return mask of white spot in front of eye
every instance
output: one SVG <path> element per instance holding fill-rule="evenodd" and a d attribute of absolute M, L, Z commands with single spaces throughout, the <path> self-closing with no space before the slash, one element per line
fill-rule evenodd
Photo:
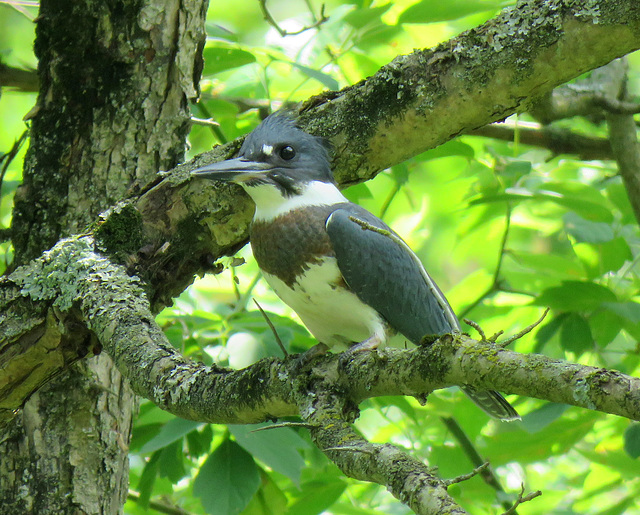
<path fill-rule="evenodd" d="M 271 156 L 273 152 L 273 146 L 265 144 L 262 148 L 263 153 L 268 156 Z"/>

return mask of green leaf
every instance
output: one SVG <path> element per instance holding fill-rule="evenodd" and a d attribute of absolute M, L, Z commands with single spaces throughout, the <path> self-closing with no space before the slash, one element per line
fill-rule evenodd
<path fill-rule="evenodd" d="M 288 515 L 316 515 L 321 513 L 331 506 L 342 494 L 346 488 L 346 483 L 342 480 L 338 478 L 328 478 L 320 481 L 311 481 L 304 483 L 301 487 L 301 494 L 289 508 Z"/>
<path fill-rule="evenodd" d="M 365 182 L 348 187 L 343 193 L 351 201 L 355 203 L 363 199 L 369 199 L 373 198 L 373 195 Z"/>
<path fill-rule="evenodd" d="M 192 431 L 186 435 L 187 446 L 190 457 L 200 457 L 209 451 L 213 437 L 213 430 L 211 424 L 205 424 L 201 430 Z"/>
<path fill-rule="evenodd" d="M 202 466 L 193 484 L 194 495 L 200 498 L 203 506 L 207 512 L 219 515 L 234 515 L 240 513 L 248 504 L 260 486 L 260 479 L 258 469 L 250 455 L 236 443 L 227 439 L 212 453 Z"/>
<path fill-rule="evenodd" d="M 221 39 L 231 41 L 237 41 L 237 35 L 224 27 L 220 25 L 213 23 L 207 22 L 205 25 L 207 37 Z"/>
<path fill-rule="evenodd" d="M 560 314 L 552 319 L 547 323 L 540 328 L 536 334 L 536 344 L 534 350 L 537 353 L 541 352 L 544 346 L 558 331 L 561 327 L 567 315 L 564 313 Z"/>
<path fill-rule="evenodd" d="M 478 446 L 481 454 L 486 456 L 490 456 L 492 464 L 496 466 L 513 461 L 515 456 L 521 465 L 534 462 L 541 462 L 552 456 L 562 455 L 575 447 L 576 443 L 583 439 L 593 428 L 594 424 L 601 419 L 600 414 L 585 410 L 576 416 L 572 413 L 558 419 L 541 430 L 535 433 L 529 433 L 524 437 L 522 431 L 502 432 L 498 433 L 488 438 L 485 445 Z"/>
<path fill-rule="evenodd" d="M 380 19 L 380 18 L 392 5 L 391 1 L 383 6 L 371 8 L 357 8 L 348 13 L 343 19 L 347 23 L 356 29 L 360 29 L 372 22 Z"/>
<path fill-rule="evenodd" d="M 390 169 L 390 174 L 399 187 L 407 183 L 409 179 L 409 167 L 405 162 L 392 166 Z"/>
<path fill-rule="evenodd" d="M 534 302 L 537 305 L 545 306 L 562 311 L 586 311 L 595 309 L 599 307 L 604 303 L 617 301 L 616 295 L 608 288 L 596 283 L 585 281 L 563 281 L 562 285 L 546 289 L 542 293 Z"/>
<path fill-rule="evenodd" d="M 160 457 L 160 452 L 158 451 L 153 454 L 145 465 L 137 485 L 137 489 L 140 495 L 138 503 L 143 507 L 148 508 L 150 499 L 158 472 L 158 465 Z"/>
<path fill-rule="evenodd" d="M 589 322 L 594 340 L 599 347 L 603 348 L 613 342 L 616 337 L 624 326 L 624 319 L 619 315 L 607 308 L 605 302 L 605 309 L 598 310 L 589 316 Z M 621 372 L 620 364 L 616 366 Z"/>
<path fill-rule="evenodd" d="M 543 183 L 538 191 L 540 195 L 549 200 L 574 210 L 585 219 L 594 221 L 609 222 L 613 222 L 612 206 L 601 191 L 590 185 L 580 182 L 575 182 L 567 181 L 563 182 Z"/>
<path fill-rule="evenodd" d="M 279 515 L 287 513 L 287 498 L 283 491 L 278 486 L 265 471 L 260 470 L 261 486 L 257 494 L 253 496 L 248 506 L 243 510 L 242 515 Z"/>
<path fill-rule="evenodd" d="M 628 301 L 630 302 L 607 302 L 602 305 L 607 309 L 619 315 L 634 323 L 640 323 L 640 304 L 636 302 Z"/>
<path fill-rule="evenodd" d="M 139 451 L 142 454 L 155 451 L 164 447 L 174 442 L 195 429 L 204 424 L 201 422 L 195 422 L 176 417 L 172 420 L 166 423 L 157 436 L 156 436 L 145 444 Z"/>
<path fill-rule="evenodd" d="M 204 76 L 213 75 L 231 69 L 255 62 L 256 60 L 255 56 L 248 51 L 220 42 L 216 42 L 206 46 L 203 52 L 205 64 L 203 72 Z"/>
<path fill-rule="evenodd" d="M 433 149 L 427 151 L 421 154 L 418 159 L 426 161 L 443 157 L 456 156 L 461 156 L 469 159 L 473 159 L 475 155 L 473 147 L 456 139 L 447 142 Z"/>
<path fill-rule="evenodd" d="M 136 423 L 133 430 L 129 450 L 132 453 L 140 453 L 140 450 L 145 444 L 158 435 L 158 434 L 164 426 L 164 424 L 145 424 L 139 427 Z"/>
<path fill-rule="evenodd" d="M 318 70 L 305 66 L 295 62 L 289 62 L 292 66 L 298 69 L 304 74 L 313 79 L 319 82 L 325 86 L 330 90 L 334 91 L 339 89 L 339 85 L 338 81 L 331 76 Z"/>
<path fill-rule="evenodd" d="M 562 415 L 568 407 L 568 405 L 548 402 L 541 407 L 533 411 L 522 417 L 522 426 L 528 433 L 537 433 L 561 417 Z"/>
<path fill-rule="evenodd" d="M 544 184 L 545 189 L 535 190 L 531 190 L 523 187 L 515 188 L 509 188 L 503 193 L 485 195 L 470 201 L 470 205 L 476 205 L 488 203 L 509 201 L 516 202 L 528 200 L 549 201 L 574 211 L 578 213 L 585 218 L 593 220 L 608 222 L 613 221 L 613 216 L 609 207 L 601 202 L 599 198 L 586 194 L 593 188 L 587 187 L 578 191 L 573 191 L 556 184 L 552 185 Z M 568 190 L 572 193 L 570 195 L 564 194 L 560 191 L 556 191 L 550 190 L 551 186 L 558 190 Z"/>
<path fill-rule="evenodd" d="M 610 241 L 614 238 L 614 231 L 610 224 L 603 222 L 593 222 L 585 219 L 573 212 L 564 214 L 563 219 L 567 232 L 573 236 L 578 242 L 597 243 L 602 243 Z"/>
<path fill-rule="evenodd" d="M 627 242 L 623 237 L 618 237 L 609 241 L 594 245 L 600 257 L 599 276 L 611 271 L 616 272 L 622 268 L 626 261 L 632 261 L 634 256 Z"/>
<path fill-rule="evenodd" d="M 582 316 L 577 313 L 570 313 L 565 319 L 561 329 L 561 344 L 564 349 L 575 353 L 580 354 L 593 347 L 593 338 L 588 321 Z"/>
<path fill-rule="evenodd" d="M 248 451 L 255 457 L 274 470 L 290 478 L 295 484 L 299 484 L 301 473 L 304 467 L 304 461 L 298 450 L 307 449 L 309 444 L 294 431 L 289 428 L 280 428 L 257 431 L 255 429 L 268 426 L 266 423 L 258 425 L 228 425 L 229 430 L 235 438 L 238 444 Z"/>
<path fill-rule="evenodd" d="M 547 277 L 554 277 L 562 279 L 575 279 L 584 277 L 585 273 L 579 262 L 574 257 L 568 257 L 557 254 L 550 254 L 530 253 L 518 251 L 513 253 L 514 260 L 519 264 L 543 274 Z"/>
<path fill-rule="evenodd" d="M 430 23 L 444 21 L 455 20 L 475 13 L 500 9 L 505 6 L 515 3 L 514 1 L 474 0 L 423 0 L 407 8 L 399 17 L 398 23 Z"/>
<path fill-rule="evenodd" d="M 631 423 L 627 428 L 624 433 L 624 448 L 628 455 L 636 460 L 640 455 L 640 423 Z"/>
<path fill-rule="evenodd" d="M 158 471 L 160 476 L 168 478 L 173 484 L 175 484 L 187 475 L 184 464 L 184 459 L 182 443 L 181 441 L 177 441 L 160 450 L 160 457 L 158 463 Z"/>
<path fill-rule="evenodd" d="M 356 43 L 359 48 L 366 51 L 371 50 L 380 45 L 384 45 L 395 38 L 402 32 L 402 28 L 398 26 L 391 26 L 383 24 L 373 26 L 362 34 L 360 36 Z"/>

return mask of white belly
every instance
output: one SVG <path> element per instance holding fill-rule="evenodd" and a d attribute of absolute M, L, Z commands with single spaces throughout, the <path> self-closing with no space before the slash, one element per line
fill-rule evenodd
<path fill-rule="evenodd" d="M 362 303 L 355 294 L 336 286 L 342 279 L 335 258 L 326 258 L 320 264 L 312 265 L 291 288 L 275 276 L 267 273 L 263 273 L 266 280 L 280 298 L 295 311 L 315 338 L 336 350 L 343 350 L 354 342 L 360 342 L 376 334 L 385 343 L 388 337 L 386 324 L 376 311 Z"/>

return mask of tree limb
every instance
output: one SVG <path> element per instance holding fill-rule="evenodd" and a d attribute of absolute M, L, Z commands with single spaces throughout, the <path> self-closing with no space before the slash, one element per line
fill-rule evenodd
<path fill-rule="evenodd" d="M 3 312 L 26 301 L 43 310 L 73 314 L 85 321 L 124 374 L 132 379 L 132 386 L 137 393 L 152 400 L 161 407 L 184 418 L 219 423 L 251 423 L 290 415 L 300 412 L 290 380 L 298 375 L 299 364 L 295 360 L 268 358 L 240 371 L 207 366 L 185 359 L 171 346 L 155 322 L 139 280 L 126 274 L 123 267 L 115 265 L 95 251 L 92 237 L 84 236 L 62 241 L 44 256 L 1 280 L 2 291 L 14 290 L 14 296 L 2 306 Z M 441 337 L 435 344 L 406 351 L 387 349 L 369 353 L 354 353 L 346 362 L 333 353 L 313 360 L 313 373 L 321 378 L 346 377 L 342 386 L 347 397 L 357 404 L 368 398 L 384 395 L 418 396 L 446 386 L 466 384 L 479 388 L 492 389 L 573 405 L 640 420 L 640 380 L 612 370 L 569 363 L 536 354 L 522 354 L 501 348 L 499 344 L 477 341 L 463 335 Z M 0 405 L 5 414 L 20 405 L 6 405 L 7 388 Z M 58 326 L 39 328 L 43 332 L 42 341 L 51 340 L 47 331 L 57 331 Z"/>
<path fill-rule="evenodd" d="M 468 135 L 485 137 L 513 142 L 515 138 L 515 132 L 518 131 L 520 143 L 550 150 L 554 155 L 563 154 L 572 154 L 583 160 L 607 160 L 613 158 L 610 144 L 608 139 L 589 136 L 573 132 L 568 129 L 520 121 L 517 124 L 507 121 L 503 123 L 493 123 L 465 133 Z"/>

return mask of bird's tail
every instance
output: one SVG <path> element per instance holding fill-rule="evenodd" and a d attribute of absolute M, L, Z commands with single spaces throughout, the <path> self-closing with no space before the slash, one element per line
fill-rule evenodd
<path fill-rule="evenodd" d="M 521 418 L 517 412 L 503 396 L 499 392 L 490 390 L 479 390 L 470 386 L 466 385 L 460 388 L 476 405 L 489 415 L 500 420 L 509 421 L 520 420 Z"/>

